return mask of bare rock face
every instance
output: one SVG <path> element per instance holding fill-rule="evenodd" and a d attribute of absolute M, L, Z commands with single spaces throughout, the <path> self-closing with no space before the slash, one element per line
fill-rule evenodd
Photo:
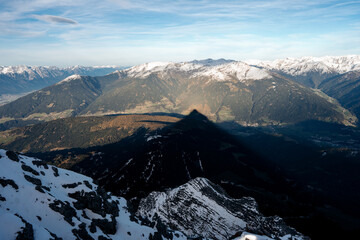
<path fill-rule="evenodd" d="M 198 236 L 215 239 L 228 239 L 239 232 L 244 231 L 267 236 L 271 238 L 279 238 L 287 235 L 299 239 L 307 239 L 294 229 L 286 225 L 282 219 L 278 216 L 270 217 L 265 217 L 259 212 L 257 203 L 252 197 L 244 197 L 240 199 L 234 199 L 227 196 L 223 189 L 204 178 L 196 178 L 181 186 L 165 192 L 153 192 L 146 198 L 141 200 L 137 214 L 142 217 L 154 220 L 158 219 L 172 227 L 180 230 L 189 236 L 194 237 Z"/>

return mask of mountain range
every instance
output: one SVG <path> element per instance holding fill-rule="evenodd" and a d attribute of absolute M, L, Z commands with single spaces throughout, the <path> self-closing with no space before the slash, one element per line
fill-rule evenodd
<path fill-rule="evenodd" d="M 177 63 L 161 62 L 149 63 L 118 71 L 102 77 L 94 77 L 75 75 L 69 77 L 56 84 L 30 94 L 8 104 L 0 107 L 0 120 L 3 129 L 30 123 L 72 116 L 81 116 L 137 113 L 160 112 L 186 114 L 196 108 L 212 120 L 219 122 L 232 121 L 249 126 L 288 124 L 313 119 L 341 123 L 347 125 L 354 125 L 357 121 L 357 117 L 339 104 L 338 102 L 321 91 L 308 88 L 275 72 L 241 62 L 226 60 L 205 60 L 191 62 Z"/>

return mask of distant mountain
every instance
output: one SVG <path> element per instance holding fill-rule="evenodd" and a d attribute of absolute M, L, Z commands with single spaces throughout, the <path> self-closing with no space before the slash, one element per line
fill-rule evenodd
<path fill-rule="evenodd" d="M 115 66 L 103 66 L 87 67 L 77 66 L 64 68 L 41 66 L 0 66 L 0 83 L 1 87 L 0 92 L 0 103 L 12 100 L 15 97 L 22 94 L 41 89 L 54 84 L 67 77 L 75 74 L 91 76 L 102 76 L 123 68 Z"/>
<path fill-rule="evenodd" d="M 283 220 L 278 216 L 272 217 L 265 217 L 259 212 L 257 203 L 252 197 L 243 197 L 239 199 L 230 198 L 220 186 L 216 185 L 204 178 L 195 178 L 187 183 L 176 188 L 163 192 L 153 192 L 144 199 L 141 200 L 137 214 L 142 217 L 154 220 L 160 219 L 164 223 L 182 231 L 187 235 L 195 238 L 201 236 L 212 239 L 225 240 L 230 238 L 240 232 L 246 231 L 269 237 L 280 239 L 308 239 L 292 228 L 287 226 Z"/>
<path fill-rule="evenodd" d="M 207 58 L 209 59 L 199 60 L 194 60 L 189 63 L 204 65 L 207 66 L 213 66 L 220 65 L 228 63 L 235 62 L 235 60 L 229 60 L 221 58 L 222 59 L 215 59 Z"/>
<path fill-rule="evenodd" d="M 0 239 L 78 239 L 82 240 L 101 239 L 176 239 L 188 239 L 185 235 L 179 232 L 170 230 L 165 226 L 150 222 L 147 226 L 129 212 L 126 200 L 112 195 L 93 183 L 92 179 L 73 172 L 48 165 L 40 160 L 16 154 L 10 151 L 0 150 L 1 167 L 0 172 Z"/>
<path fill-rule="evenodd" d="M 319 88 L 330 96 L 338 100 L 344 107 L 348 109 L 352 112 L 357 115 L 358 119 L 360 116 L 360 70 L 356 71 L 352 71 L 324 80 L 319 86 Z"/>
<path fill-rule="evenodd" d="M 248 63 L 279 73 L 287 77 L 291 78 L 300 83 L 306 86 L 314 88 L 318 88 L 322 81 L 328 78 L 351 71 L 360 70 L 360 56 L 356 55 L 345 56 L 333 57 L 329 56 L 323 57 L 311 57 L 293 58 L 279 59 L 272 61 L 255 61 L 257 60 L 249 61 Z"/>
<path fill-rule="evenodd" d="M 187 62 L 183 63 L 149 63 L 118 71 L 103 77 L 93 77 L 72 76 L 70 81 L 66 81 L 41 90 L 19 99 L 11 103 L 0 107 L 0 122 L 32 120 L 42 120 L 53 119 L 66 116 L 91 115 L 101 115 L 131 113 L 161 112 L 187 114 L 193 109 L 197 109 L 205 114 L 212 120 L 219 121 L 235 121 L 244 125 L 264 125 L 292 123 L 311 119 L 336 122 L 349 125 L 355 124 L 356 119 L 338 104 L 324 94 L 304 87 L 296 83 L 270 71 L 251 66 L 245 63 L 223 60 L 206 60 L 204 64 Z"/>

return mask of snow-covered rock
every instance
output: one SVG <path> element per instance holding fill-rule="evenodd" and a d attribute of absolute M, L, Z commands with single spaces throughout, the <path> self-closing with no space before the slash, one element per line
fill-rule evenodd
<path fill-rule="evenodd" d="M 232 240 L 272 240 L 274 239 L 267 236 L 254 234 L 246 232 L 243 232 L 240 237 L 237 237 Z M 299 237 L 288 235 L 286 235 L 284 236 L 276 239 L 281 240 L 298 240 L 302 238 L 300 237 L 299 239 Z"/>
<path fill-rule="evenodd" d="M 154 220 L 158 219 L 192 237 L 200 236 L 217 239 L 228 239 L 237 233 L 245 231 L 265 236 L 261 239 L 281 238 L 286 236 L 295 239 L 307 239 L 303 235 L 299 233 L 294 229 L 287 226 L 281 218 L 277 216 L 271 217 L 264 217 L 259 211 L 256 201 L 252 198 L 248 197 L 244 197 L 240 199 L 233 199 L 227 196 L 225 192 L 218 186 L 203 178 L 196 178 L 181 186 L 165 192 L 153 192 L 147 197 L 141 200 L 137 214 L 142 217 Z"/>
<path fill-rule="evenodd" d="M 152 236 L 163 235 L 157 229 L 157 225 L 150 227 L 141 224 L 127 209 L 127 203 L 125 199 L 111 195 L 93 183 L 92 179 L 76 173 L 45 164 L 43 161 L 14 153 L 10 151 L 0 150 L 0 239 L 55 239 L 59 238 L 67 239 L 148 239 Z M 163 239 L 187 239 L 182 233 L 165 230 L 169 237 L 163 237 Z"/>

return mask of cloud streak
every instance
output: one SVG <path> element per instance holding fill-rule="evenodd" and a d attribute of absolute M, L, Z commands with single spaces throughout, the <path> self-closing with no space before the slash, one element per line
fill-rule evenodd
<path fill-rule="evenodd" d="M 74 25 L 78 24 L 78 22 L 74 20 L 71 19 L 58 16 L 50 15 L 34 15 L 34 18 L 39 20 L 51 23 L 69 24 L 73 24 Z"/>

